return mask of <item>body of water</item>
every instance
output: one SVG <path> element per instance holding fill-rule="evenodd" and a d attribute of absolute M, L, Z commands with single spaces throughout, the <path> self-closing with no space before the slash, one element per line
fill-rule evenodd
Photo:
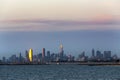
<path fill-rule="evenodd" d="M 0 65 L 0 80 L 120 80 L 120 66 L 91 66 L 75 65 Z"/>

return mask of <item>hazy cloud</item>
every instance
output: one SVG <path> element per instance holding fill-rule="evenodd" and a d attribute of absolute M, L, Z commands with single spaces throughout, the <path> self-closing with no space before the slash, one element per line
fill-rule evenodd
<path fill-rule="evenodd" d="M 85 29 L 92 30 L 107 29 L 120 29 L 119 25 L 120 25 L 119 21 L 110 20 L 102 21 L 78 21 L 62 20 L 46 20 L 41 19 L 37 20 L 15 20 L 1 21 L 0 24 L 1 24 L 0 27 L 0 31 L 64 31 L 79 30 L 85 30 L 83 29 L 87 30 Z"/>

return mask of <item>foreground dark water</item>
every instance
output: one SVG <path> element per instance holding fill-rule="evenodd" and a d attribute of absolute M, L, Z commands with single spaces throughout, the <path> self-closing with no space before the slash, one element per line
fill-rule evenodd
<path fill-rule="evenodd" d="M 89 66 L 73 65 L 8 65 L 10 66 L 1 65 L 0 68 L 0 80 L 120 80 L 120 66 Z"/>

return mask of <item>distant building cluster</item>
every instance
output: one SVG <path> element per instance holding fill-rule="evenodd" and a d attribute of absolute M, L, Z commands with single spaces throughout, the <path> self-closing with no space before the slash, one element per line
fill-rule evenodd
<path fill-rule="evenodd" d="M 41 53 L 35 55 L 33 52 L 33 49 L 29 49 L 29 52 L 27 49 L 25 52 L 25 56 L 23 57 L 20 52 L 19 55 L 20 56 L 13 55 L 7 59 L 5 58 L 7 57 L 3 57 L 3 58 L 0 62 L 1 63 L 5 64 L 7 63 L 14 64 L 18 64 L 27 63 L 25 64 L 33 63 L 38 64 L 36 63 L 42 64 L 42 63 L 57 62 L 76 62 L 74 61 L 87 62 L 89 61 L 94 62 L 104 62 L 109 61 L 107 62 L 117 61 L 118 59 L 117 55 L 112 55 L 111 51 L 104 51 L 102 54 L 102 52 L 98 50 L 96 51 L 93 49 L 92 48 L 91 56 L 89 57 L 85 55 L 85 51 L 84 51 L 80 54 L 79 54 L 77 58 L 73 57 L 75 56 L 69 55 L 64 54 L 63 46 L 61 43 L 60 48 L 60 49 L 58 53 L 50 53 L 50 51 L 46 51 L 46 50 L 47 49 L 43 48 Z"/>
<path fill-rule="evenodd" d="M 87 61 L 100 62 L 100 61 L 103 62 L 108 62 L 117 61 L 118 59 L 117 55 L 115 53 L 113 56 L 111 51 L 104 51 L 102 54 L 102 52 L 98 50 L 96 52 L 93 48 L 92 50 L 91 54 L 92 53 L 91 57 L 85 56 L 85 52 L 82 52 L 82 53 L 78 55 L 77 61 Z"/>

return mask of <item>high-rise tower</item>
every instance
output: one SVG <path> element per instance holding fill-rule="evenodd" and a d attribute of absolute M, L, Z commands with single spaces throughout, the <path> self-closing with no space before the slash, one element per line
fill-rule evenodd
<path fill-rule="evenodd" d="M 59 56 L 60 56 L 60 60 L 63 60 L 64 50 L 63 49 L 63 45 L 61 43 L 60 47 L 60 51 Z"/>
<path fill-rule="evenodd" d="M 26 56 L 25 61 L 28 62 L 29 60 L 29 54 L 27 49 L 25 52 L 25 58 Z"/>
<path fill-rule="evenodd" d="M 29 61 L 32 62 L 33 60 L 33 50 L 31 48 L 29 51 Z"/>
<path fill-rule="evenodd" d="M 45 48 L 43 48 L 42 51 L 42 57 L 44 60 L 45 56 Z"/>
<path fill-rule="evenodd" d="M 45 48 L 43 48 L 42 51 L 42 62 L 45 62 L 45 58 L 46 60 L 45 55 Z"/>
<path fill-rule="evenodd" d="M 92 49 L 92 57 L 95 57 L 95 51 L 96 50 Z"/>

